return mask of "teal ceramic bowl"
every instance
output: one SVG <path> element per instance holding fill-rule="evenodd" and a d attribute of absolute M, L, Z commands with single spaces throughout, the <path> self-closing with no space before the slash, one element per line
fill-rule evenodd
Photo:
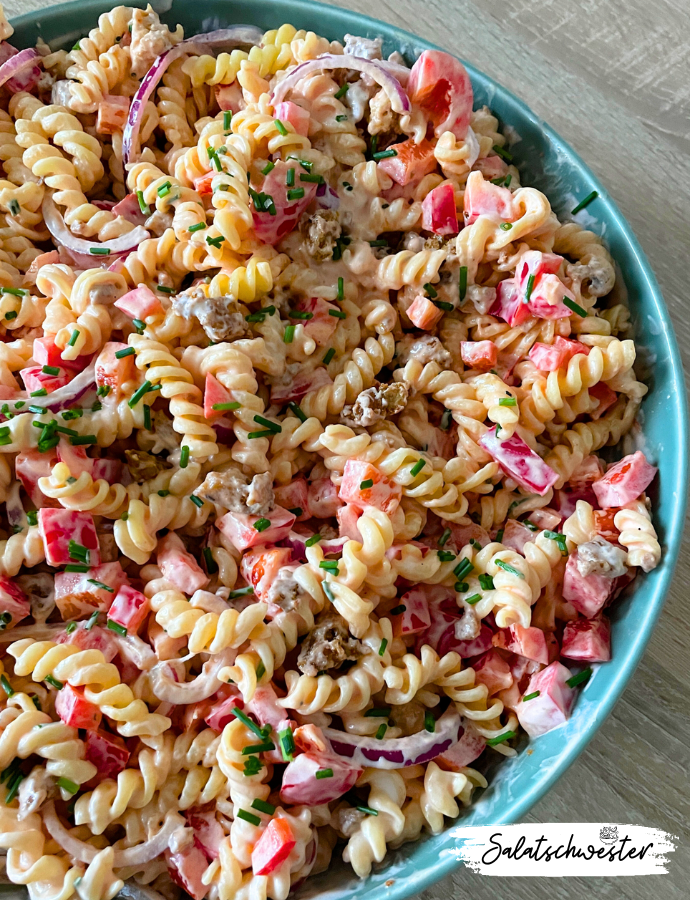
<path fill-rule="evenodd" d="M 306 880 L 299 897 L 326 896 L 341 900 L 385 897 L 389 900 L 401 900 L 451 873 L 459 866 L 456 849 L 464 825 L 507 824 L 521 819 L 576 759 L 610 712 L 640 660 L 663 605 L 682 539 L 687 487 L 688 430 L 682 367 L 670 318 L 647 258 L 612 199 L 573 149 L 511 93 L 468 64 L 477 104 L 488 104 L 504 126 L 510 126 L 521 139 L 511 148 L 524 183 L 543 190 L 561 220 L 568 220 L 577 200 L 596 190 L 600 197 L 576 218 L 603 236 L 618 266 L 619 288 L 627 297 L 650 390 L 641 408 L 645 450 L 660 472 L 651 490 L 655 523 L 663 549 L 661 565 L 650 574 L 639 578 L 613 609 L 613 661 L 599 666 L 581 694 L 568 725 L 528 743 L 531 750 L 491 768 L 489 787 L 469 810 L 443 833 L 393 851 L 369 878 L 360 882 L 345 865 L 334 864 L 328 873 Z M 384 38 L 384 52 L 402 51 L 411 63 L 422 50 L 433 46 L 410 34 L 365 16 L 303 0 L 206 0 L 202 3 L 174 0 L 163 17 L 170 24 L 181 22 L 189 35 L 243 22 L 269 29 L 286 22 L 337 40 L 347 33 Z M 97 0 L 81 0 L 18 17 L 13 43 L 20 48 L 33 46 L 39 35 L 54 48 L 71 45 L 88 31 L 113 4 Z"/>

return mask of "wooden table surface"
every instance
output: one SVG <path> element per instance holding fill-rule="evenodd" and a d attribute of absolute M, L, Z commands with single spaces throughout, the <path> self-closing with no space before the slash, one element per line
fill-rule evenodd
<path fill-rule="evenodd" d="M 690 295 L 687 279 L 690 244 L 690 4 L 683 0 L 400 0 L 343 0 L 336 4 L 377 17 L 426 38 L 469 61 L 517 94 L 575 148 L 611 193 L 640 240 L 656 274 L 674 322 L 686 368 L 690 359 Z M 679 900 L 690 897 L 690 835 L 689 816 L 690 725 L 683 699 L 690 693 L 690 630 L 688 626 L 690 566 L 686 541 L 662 618 L 636 674 L 611 715 L 582 756 L 527 817 L 532 822 L 608 821 L 656 826 L 679 836 L 680 844 L 670 859 L 669 875 L 622 879 L 561 879 L 483 878 L 465 870 L 423 893 L 425 900 L 470 896 L 475 900 L 509 896 L 514 900 L 579 900 L 585 894 L 606 900 Z M 50 5 L 46 0 L 5 0 L 8 17 Z"/>

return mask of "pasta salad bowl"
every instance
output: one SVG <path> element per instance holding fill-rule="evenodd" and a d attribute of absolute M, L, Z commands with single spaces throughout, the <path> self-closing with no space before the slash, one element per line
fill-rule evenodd
<path fill-rule="evenodd" d="M 602 238 L 616 266 L 616 284 L 606 303 L 627 306 L 637 350 L 637 373 L 649 388 L 641 404 L 638 421 L 609 459 L 641 451 L 659 471 L 648 490 L 654 526 L 661 549 L 660 564 L 636 579 L 610 608 L 612 661 L 594 665 L 591 676 L 579 690 L 573 712 L 560 727 L 516 743 L 517 754 L 505 760 L 495 755 L 481 768 L 489 783 L 455 821 L 446 821 L 444 829 L 390 851 L 363 880 L 335 861 L 327 871 L 308 879 L 298 887 L 298 897 L 372 898 L 384 892 L 390 900 L 402 900 L 450 874 L 460 865 L 458 847 L 464 827 L 518 822 L 581 754 L 613 707 L 641 659 L 668 590 L 683 533 L 687 486 L 688 428 L 683 375 L 672 324 L 651 267 L 630 228 L 606 190 L 572 148 L 510 92 L 469 64 L 465 64 L 471 79 L 475 110 L 488 105 L 508 140 L 498 157 L 518 168 L 520 183 L 544 192 L 560 222 L 576 222 Z M 383 58 L 397 50 L 410 66 L 425 51 L 438 50 L 433 45 L 390 25 L 348 11 L 303 0 L 266 0 L 253 4 L 230 0 L 207 0 L 202 5 L 173 0 L 160 16 L 173 29 L 179 22 L 188 36 L 241 24 L 271 30 L 286 22 L 334 41 L 342 41 L 345 33 L 383 41 Z M 88 0 L 60 5 L 15 19 L 13 42 L 18 48 L 32 48 L 40 37 L 53 49 L 71 47 L 112 5 Z M 436 294 L 425 285 L 427 306 Z M 505 166 L 497 180 L 505 187 Z"/>

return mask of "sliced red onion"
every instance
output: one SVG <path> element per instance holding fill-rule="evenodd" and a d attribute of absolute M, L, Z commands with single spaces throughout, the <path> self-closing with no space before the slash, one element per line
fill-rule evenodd
<path fill-rule="evenodd" d="M 237 651 L 229 647 L 229 649 L 210 658 L 204 663 L 201 673 L 193 681 L 178 683 L 175 679 L 174 671 L 169 663 L 161 663 L 153 667 L 150 674 L 151 686 L 154 695 L 160 700 L 170 702 L 174 704 L 188 704 L 205 700 L 217 691 L 221 684 L 217 674 L 223 666 L 234 664 Z"/>
<path fill-rule="evenodd" d="M 303 535 L 294 531 L 290 531 L 287 537 L 280 542 L 281 545 L 291 549 L 294 559 L 306 562 L 306 540 L 308 539 L 308 535 Z"/>
<path fill-rule="evenodd" d="M 88 258 L 91 268 L 104 261 L 105 254 L 90 252 L 106 249 L 110 251 L 107 258 L 115 254 L 126 253 L 134 249 L 142 242 L 151 236 L 143 227 L 136 228 L 126 234 L 105 242 L 91 242 L 76 237 L 65 224 L 51 196 L 46 194 L 42 206 L 43 216 L 47 227 L 54 239 L 71 253 L 84 254 Z"/>
<path fill-rule="evenodd" d="M 284 100 L 289 91 L 293 88 L 305 77 L 313 72 L 328 69 L 354 69 L 370 77 L 383 88 L 390 100 L 393 111 L 399 113 L 409 113 L 411 109 L 410 100 L 400 82 L 390 71 L 390 64 L 383 65 L 379 60 L 369 60 L 358 56 L 325 54 L 317 58 L 298 65 L 273 90 L 271 101 L 273 105 Z"/>
<path fill-rule="evenodd" d="M 90 389 L 95 385 L 95 360 L 85 369 L 76 376 L 71 382 L 56 390 L 50 394 L 46 408 L 52 412 L 57 412 L 80 398 Z"/>
<path fill-rule="evenodd" d="M 401 738 L 379 740 L 374 737 L 367 737 L 341 732 L 331 728 L 322 728 L 323 733 L 336 753 L 347 758 L 358 765 L 384 769 L 400 768 L 428 762 L 447 750 L 460 739 L 464 730 L 460 716 L 451 705 L 436 722 L 435 732 L 422 731 L 414 735 Z"/>
<path fill-rule="evenodd" d="M 157 57 L 149 70 L 144 77 L 138 90 L 131 102 L 127 123 L 123 131 L 122 149 L 124 165 L 136 161 L 139 149 L 139 133 L 145 107 L 148 100 L 155 90 L 163 75 L 172 62 L 185 53 L 201 55 L 216 46 L 233 46 L 260 43 L 263 35 L 259 29 L 252 26 L 237 25 L 228 28 L 200 34 L 184 41 Z"/>
<path fill-rule="evenodd" d="M 229 446 L 234 443 L 235 437 L 230 420 L 225 417 L 222 417 L 215 421 L 212 426 L 215 432 L 219 443 L 224 444 Z"/>
<path fill-rule="evenodd" d="M 137 866 L 150 862 L 165 851 L 174 832 L 186 825 L 182 816 L 177 811 L 169 811 L 166 816 L 165 821 L 155 837 L 129 848 L 115 852 L 113 863 L 114 867 Z M 55 810 L 54 801 L 50 801 L 43 809 L 43 820 L 49 834 L 73 859 L 89 865 L 99 852 L 98 848 L 74 837 L 62 823 Z"/>
<path fill-rule="evenodd" d="M 340 200 L 337 194 L 330 186 L 325 183 L 318 185 L 316 193 L 316 202 L 319 207 L 329 209 L 338 209 L 340 204 Z"/>
<path fill-rule="evenodd" d="M 34 49 L 28 48 L 16 53 L 0 66 L 0 85 L 7 83 L 25 69 L 36 66 L 37 61 L 41 61 L 42 58 Z M 15 91 L 23 89 L 24 81 L 19 85 L 15 85 Z"/>

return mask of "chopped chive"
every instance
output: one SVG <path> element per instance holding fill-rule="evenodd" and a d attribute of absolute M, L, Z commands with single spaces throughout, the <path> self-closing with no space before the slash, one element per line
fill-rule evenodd
<path fill-rule="evenodd" d="M 344 311 L 340 310 L 329 310 L 329 315 L 341 319 L 346 319 L 347 315 Z"/>
<path fill-rule="evenodd" d="M 5 319 L 9 321 L 14 319 L 17 318 L 18 314 L 16 311 L 10 311 L 5 314 Z"/>
<path fill-rule="evenodd" d="M 26 512 L 28 522 L 30 526 L 37 526 L 38 516 L 37 510 L 31 510 Z"/>
<path fill-rule="evenodd" d="M 315 778 L 318 780 L 333 777 L 333 769 L 329 768 L 324 769 L 320 769 L 315 772 Z"/>
<path fill-rule="evenodd" d="M 223 128 L 227 136 L 227 134 L 229 133 L 231 126 L 233 112 L 229 110 L 223 111 Z"/>
<path fill-rule="evenodd" d="M 389 246 L 388 241 L 384 239 L 380 239 L 368 242 L 370 247 L 375 248 L 383 248 Z"/>
<path fill-rule="evenodd" d="M 267 752 L 275 749 L 275 745 L 272 741 L 267 741 L 259 744 L 249 745 L 242 749 L 242 755 L 248 755 L 263 752 Z"/>
<path fill-rule="evenodd" d="M 193 494 L 188 497 L 197 508 L 201 508 L 204 504 L 204 500 Z"/>
<path fill-rule="evenodd" d="M 127 630 L 125 627 L 111 619 L 107 619 L 107 628 L 113 631 L 122 636 L 127 636 Z"/>
<path fill-rule="evenodd" d="M 285 126 L 281 120 L 275 118 L 275 125 L 277 129 L 282 136 L 287 136 L 288 132 L 287 128 Z"/>
<path fill-rule="evenodd" d="M 232 402 L 220 403 L 213 404 L 212 409 L 215 411 L 233 411 L 241 408 L 241 404 L 236 401 Z"/>
<path fill-rule="evenodd" d="M 384 718 L 388 718 L 391 713 L 391 708 L 374 708 L 365 712 L 364 715 L 365 717 Z"/>
<path fill-rule="evenodd" d="M 394 148 L 390 148 L 383 151 L 377 152 L 372 154 L 372 159 L 377 162 L 384 159 L 388 158 L 397 157 L 397 152 Z"/>
<path fill-rule="evenodd" d="M 71 335 L 70 339 L 68 343 L 68 346 L 74 346 L 80 334 L 80 330 L 74 330 Z"/>
<path fill-rule="evenodd" d="M 453 311 L 454 307 L 452 303 L 446 301 L 432 300 L 433 304 L 439 309 L 443 311 L 449 312 Z"/>
<path fill-rule="evenodd" d="M 161 284 L 157 284 L 156 287 L 157 291 L 171 295 L 175 293 L 175 289 Z"/>
<path fill-rule="evenodd" d="M 308 320 L 313 318 L 314 313 L 290 309 L 288 312 L 289 317 L 302 320 Z"/>
<path fill-rule="evenodd" d="M 479 551 L 483 548 L 480 542 L 474 539 L 470 539 L 469 544 L 475 549 Z"/>
<path fill-rule="evenodd" d="M 525 576 L 517 569 L 501 560 L 496 560 L 495 562 L 497 566 L 519 578 L 524 580 Z"/>
<path fill-rule="evenodd" d="M 420 473 L 424 467 L 426 463 L 424 459 L 419 459 L 417 463 L 411 468 L 410 473 L 412 477 L 416 477 Z"/>
<path fill-rule="evenodd" d="M 8 205 L 11 215 L 16 216 L 20 215 L 21 208 L 19 202 L 15 199 L 11 199 Z"/>
<path fill-rule="evenodd" d="M 132 347 L 128 347 L 126 348 L 115 352 L 115 356 L 118 360 L 126 357 L 135 355 L 136 350 Z"/>
<path fill-rule="evenodd" d="M 70 437 L 70 443 L 74 446 L 79 446 L 94 445 L 98 443 L 98 439 L 96 435 L 86 435 L 82 436 L 74 436 Z"/>
<path fill-rule="evenodd" d="M 261 825 L 261 819 L 257 816 L 243 809 L 237 809 L 236 816 L 246 821 L 255 826 Z"/>
<path fill-rule="evenodd" d="M 367 480 L 363 480 L 360 484 L 360 488 L 361 490 L 365 490 L 370 488 L 373 487 L 373 479 L 365 479 Z"/>
<path fill-rule="evenodd" d="M 359 811 L 364 813 L 368 815 L 378 816 L 378 812 L 370 807 L 366 806 L 358 806 L 355 808 Z"/>
<path fill-rule="evenodd" d="M 344 278 L 339 276 L 338 281 L 338 285 L 336 299 L 341 302 L 344 298 Z"/>
<path fill-rule="evenodd" d="M 376 740 L 382 740 L 384 737 L 388 727 L 387 723 L 382 723 L 377 730 L 375 736 Z"/>
<path fill-rule="evenodd" d="M 132 323 L 136 330 L 138 334 L 142 334 L 146 326 L 145 320 L 137 319 L 132 319 Z"/>
<path fill-rule="evenodd" d="M 42 366 L 42 373 L 49 375 L 56 376 L 60 375 L 60 369 L 61 368 L 47 365 Z"/>
<path fill-rule="evenodd" d="M 468 597 L 464 598 L 465 602 L 470 605 L 474 605 L 481 600 L 481 596 L 478 592 Z"/>
<path fill-rule="evenodd" d="M 571 210 L 571 214 L 574 215 L 578 213 L 592 202 L 599 196 L 596 190 L 589 194 L 579 203 Z"/>
<path fill-rule="evenodd" d="M 6 805 L 9 805 L 15 798 L 18 792 L 19 787 L 25 776 L 21 771 L 18 771 L 8 783 L 9 790 L 5 799 Z"/>
<path fill-rule="evenodd" d="M 424 725 L 426 731 L 431 733 L 435 732 L 436 723 L 435 719 L 431 710 L 425 710 Z"/>
<path fill-rule="evenodd" d="M 466 294 L 467 286 L 468 270 L 468 266 L 461 266 L 459 270 L 459 299 L 461 303 L 464 301 Z"/>
<path fill-rule="evenodd" d="M 437 543 L 439 547 L 443 548 L 451 536 L 451 530 L 448 528 L 446 528 Z"/>
<path fill-rule="evenodd" d="M 292 343 L 294 338 L 295 326 L 293 325 L 289 325 L 285 327 L 283 338 L 283 342 L 287 344 Z"/>
<path fill-rule="evenodd" d="M 90 551 L 84 546 L 70 539 L 68 543 L 68 549 L 69 557 L 85 564 L 90 563 Z"/>
<path fill-rule="evenodd" d="M 262 174 L 265 176 L 269 174 L 275 167 L 275 163 L 271 161 L 270 160 L 262 170 Z"/>
<path fill-rule="evenodd" d="M 578 315 L 583 318 L 587 316 L 586 310 L 574 301 L 571 300 L 567 297 L 563 297 L 562 302 L 572 311 Z"/>
<path fill-rule="evenodd" d="M 540 696 L 540 691 L 538 690 L 523 696 L 522 698 L 522 702 L 526 702 L 531 700 L 539 696 Z"/>
<path fill-rule="evenodd" d="M 188 227 L 188 232 L 193 233 L 202 230 L 208 227 L 205 222 L 201 222 Z"/>
<path fill-rule="evenodd" d="M 90 567 L 86 565 L 70 564 L 66 564 L 63 571 L 67 572 L 84 573 L 88 572 Z"/>
<path fill-rule="evenodd" d="M 152 430 L 151 413 L 151 407 L 148 405 L 144 405 L 143 409 L 144 413 L 144 429 L 150 431 Z"/>
<path fill-rule="evenodd" d="M 335 355 L 335 348 L 330 348 L 326 353 L 323 358 L 323 362 L 325 365 L 329 365 Z"/>
<path fill-rule="evenodd" d="M 303 423 L 307 421 L 307 417 L 305 413 L 301 409 L 298 404 L 293 401 L 288 403 L 288 407 L 299 420 Z"/>
<path fill-rule="evenodd" d="M 294 187 L 295 181 L 295 168 L 291 166 L 288 170 L 286 177 L 286 186 L 291 188 Z"/>
<path fill-rule="evenodd" d="M 333 592 L 332 588 L 328 582 L 324 581 L 322 585 L 323 590 L 326 596 L 331 603 L 335 602 L 335 596 Z"/>
<path fill-rule="evenodd" d="M 350 86 L 346 81 L 338 90 L 334 95 L 334 98 L 339 100 L 343 98 L 348 91 Z"/>
<path fill-rule="evenodd" d="M 453 573 L 458 580 L 462 580 L 467 575 L 474 570 L 474 565 L 469 559 L 465 558 L 454 568 Z"/>
<path fill-rule="evenodd" d="M 293 735 L 291 729 L 288 727 L 278 733 L 281 752 L 285 761 L 292 761 L 295 750 L 295 745 Z"/>
<path fill-rule="evenodd" d="M 454 586 L 454 590 L 459 593 L 465 593 L 469 588 L 468 582 L 456 582 Z"/>
<path fill-rule="evenodd" d="M 4 674 L 0 678 L 0 684 L 8 697 L 12 697 L 15 692 L 11 686 L 9 681 Z"/>
<path fill-rule="evenodd" d="M 275 813 L 275 807 L 269 803 L 259 798 L 255 798 L 252 802 L 251 807 L 271 816 Z"/>
<path fill-rule="evenodd" d="M 347 191 L 351 191 L 354 189 L 352 184 L 348 182 L 344 181 L 346 182 L 343 182 L 343 185 Z"/>
<path fill-rule="evenodd" d="M 254 421 L 261 425 L 263 425 L 270 430 L 276 433 L 280 433 L 282 430 L 282 426 L 267 419 L 260 415 L 254 415 Z"/>
<path fill-rule="evenodd" d="M 259 431 L 249 432 L 246 437 L 250 440 L 258 439 L 266 437 L 273 437 L 275 434 L 275 432 L 271 430 L 263 430 Z"/>
<path fill-rule="evenodd" d="M 110 255 L 110 249 L 106 247 L 91 247 L 88 251 L 93 255 Z"/>
<path fill-rule="evenodd" d="M 449 410 L 445 410 L 441 418 L 440 426 L 443 431 L 447 431 L 450 427 L 451 422 L 452 418 L 452 412 Z"/>
<path fill-rule="evenodd" d="M 237 707 L 233 707 L 232 711 L 236 718 L 237 718 L 248 728 L 262 740 L 264 740 L 265 736 L 260 726 L 241 710 Z"/>
<path fill-rule="evenodd" d="M 438 550 L 437 553 L 438 557 L 441 562 L 447 562 L 452 561 L 456 558 L 456 554 L 451 552 L 442 550 Z"/>
<path fill-rule="evenodd" d="M 213 246 L 217 249 L 219 249 L 221 245 L 226 239 L 222 236 L 217 236 L 215 237 L 207 236 L 205 240 L 209 246 Z"/>
<path fill-rule="evenodd" d="M 535 274 L 530 274 L 528 278 L 527 283 L 524 300 L 525 303 L 528 303 L 531 297 L 535 281 Z"/>
<path fill-rule="evenodd" d="M 324 180 L 322 176 L 318 174 L 306 173 L 308 174 L 300 173 L 300 181 L 306 183 L 313 183 L 320 184 L 324 182 Z"/>
<path fill-rule="evenodd" d="M 87 579 L 88 583 L 92 584 L 98 588 L 105 590 L 111 593 L 115 593 L 115 589 L 97 580 L 91 579 Z"/>
<path fill-rule="evenodd" d="M 423 287 L 428 296 L 433 299 L 437 297 L 438 293 L 431 283 L 424 283 Z"/>
<path fill-rule="evenodd" d="M 393 608 L 389 611 L 389 615 L 396 616 L 401 614 L 405 612 L 407 607 L 403 604 L 400 604 Z"/>
<path fill-rule="evenodd" d="M 98 397 L 105 397 L 110 393 L 111 389 L 110 385 L 99 385 L 97 392 Z"/>
<path fill-rule="evenodd" d="M 483 590 L 493 590 L 495 589 L 493 580 L 492 576 L 487 573 L 485 574 L 481 574 L 477 577 Z"/>
<path fill-rule="evenodd" d="M 502 222 L 499 227 L 504 231 L 508 231 L 512 229 L 512 224 L 508 222 Z"/>
<path fill-rule="evenodd" d="M 44 678 L 45 682 L 59 690 L 64 687 L 63 683 L 56 679 L 52 675 L 48 675 Z"/>
<path fill-rule="evenodd" d="M 65 630 L 67 634 L 71 634 L 75 631 L 77 627 L 77 623 L 73 621 L 69 623 L 68 623 Z"/>
<path fill-rule="evenodd" d="M 149 392 L 160 389 L 160 385 L 153 386 L 147 379 L 137 390 L 128 401 L 129 408 L 132 408 Z"/>
<path fill-rule="evenodd" d="M 180 456 L 180 460 L 179 462 L 180 468 L 186 468 L 189 461 L 189 457 L 190 453 L 189 446 L 185 445 L 181 447 Z"/>
<path fill-rule="evenodd" d="M 566 682 L 567 685 L 572 688 L 577 686 L 588 681 L 592 674 L 592 667 L 587 667 L 586 669 L 568 679 Z"/>
<path fill-rule="evenodd" d="M 513 157 L 511 153 L 510 153 L 502 147 L 498 146 L 499 145 L 494 145 L 492 149 L 497 154 L 507 162 L 512 162 Z"/>
<path fill-rule="evenodd" d="M 287 200 L 292 201 L 302 199 L 305 195 L 305 189 L 300 187 L 301 188 L 295 188 L 287 191 Z"/>
<path fill-rule="evenodd" d="M 319 562 L 319 567 L 323 569 L 338 572 L 338 564 L 337 560 L 323 560 Z"/>
<path fill-rule="evenodd" d="M 501 743 L 516 737 L 516 732 L 512 731 L 508 731 L 494 738 L 488 739 L 486 741 L 487 746 L 495 746 Z"/>
<path fill-rule="evenodd" d="M 290 508 L 287 510 L 297 517 L 301 517 L 303 515 L 303 511 L 302 507 L 297 507 L 293 508 Z"/>
<path fill-rule="evenodd" d="M 237 599 L 243 596 L 249 595 L 254 593 L 254 589 L 251 585 L 249 586 L 231 591 L 228 595 L 228 599 Z"/>
<path fill-rule="evenodd" d="M 504 398 L 499 398 L 499 406 L 504 407 L 514 407 L 518 404 L 516 398 L 512 397 L 508 397 Z"/>
<path fill-rule="evenodd" d="M 505 187 L 507 188 L 509 187 L 512 180 L 512 175 L 508 174 L 505 179 Z"/>
<path fill-rule="evenodd" d="M 218 567 L 214 559 L 212 551 L 210 547 L 205 547 L 202 551 L 202 555 L 204 559 L 205 567 L 208 574 L 213 574 L 218 571 Z"/>
<path fill-rule="evenodd" d="M 30 393 L 30 396 L 33 397 L 46 396 L 47 394 L 47 389 L 43 388 L 42 388 Z M 30 411 L 35 411 L 30 406 L 29 408 Z"/>
<path fill-rule="evenodd" d="M 318 533 L 309 538 L 305 541 L 305 546 L 310 547 L 322 540 L 322 535 Z"/>
<path fill-rule="evenodd" d="M 388 642 L 387 638 L 383 638 L 380 645 L 378 653 L 378 655 L 382 657 L 384 655 Z"/>
<path fill-rule="evenodd" d="M 146 203 L 143 192 L 142 190 L 137 190 L 136 193 L 141 213 L 147 215 L 147 216 L 151 215 L 151 211 L 150 206 Z"/>
<path fill-rule="evenodd" d="M 271 523 L 269 519 L 262 517 L 255 522 L 253 526 L 257 532 L 262 532 L 270 527 Z"/>
<path fill-rule="evenodd" d="M 527 519 L 528 520 L 523 520 L 522 524 L 526 527 L 533 532 L 537 532 L 539 530 L 537 525 L 536 525 Z"/>
<path fill-rule="evenodd" d="M 88 619 L 85 625 L 85 630 L 91 630 L 97 623 L 100 615 L 99 611 L 95 611 Z"/>

